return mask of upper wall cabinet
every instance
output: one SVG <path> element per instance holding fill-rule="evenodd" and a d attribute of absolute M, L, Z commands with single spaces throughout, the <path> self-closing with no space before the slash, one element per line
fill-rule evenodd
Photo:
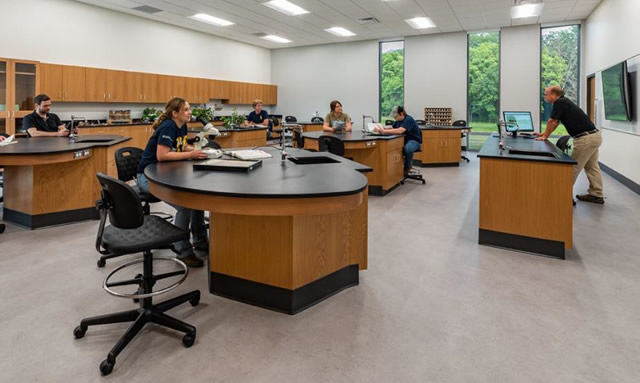
<path fill-rule="evenodd" d="M 39 84 L 42 92 L 47 94 L 55 101 L 78 102 L 165 103 L 173 97 L 181 97 L 193 104 L 208 103 L 211 99 L 220 100 L 229 104 L 250 104 L 256 99 L 262 99 L 265 105 L 275 105 L 277 101 L 277 87 L 273 85 L 259 84 L 156 74 L 50 64 L 41 64 L 41 74 Z"/>
<path fill-rule="evenodd" d="M 40 67 L 38 62 L 25 60 L 4 59 L 0 58 L 0 132 L 10 134 L 14 134 L 21 126 L 22 118 L 34 111 L 34 98 L 40 90 L 39 75 L 40 77 Z"/>

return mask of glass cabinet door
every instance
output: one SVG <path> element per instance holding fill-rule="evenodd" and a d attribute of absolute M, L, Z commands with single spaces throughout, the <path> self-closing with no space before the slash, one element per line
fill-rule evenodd
<path fill-rule="evenodd" d="M 0 118 L 5 119 L 8 117 L 9 105 L 8 107 L 9 85 L 8 83 L 9 79 L 8 73 L 9 65 L 7 60 L 0 59 Z M 4 121 L 2 125 L 6 130 L 6 121 Z"/>
<path fill-rule="evenodd" d="M 34 97 L 36 96 L 37 88 L 37 70 L 38 68 L 36 63 L 16 61 L 14 63 L 13 79 L 14 89 L 12 110 L 18 112 L 32 112 L 34 109 Z"/>

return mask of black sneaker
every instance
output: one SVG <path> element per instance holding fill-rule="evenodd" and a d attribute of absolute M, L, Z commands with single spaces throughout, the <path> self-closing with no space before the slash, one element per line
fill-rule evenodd
<path fill-rule="evenodd" d="M 576 195 L 576 198 L 581 201 L 585 202 L 589 202 L 599 204 L 604 204 L 604 199 L 601 197 L 594 196 L 589 194 L 585 194 L 581 195 Z"/>
<path fill-rule="evenodd" d="M 576 202 L 575 199 L 572 199 L 572 203 L 574 207 L 576 206 Z"/>
<path fill-rule="evenodd" d="M 186 264 L 188 267 L 192 268 L 196 268 L 203 267 L 204 265 L 204 261 L 196 256 L 196 255 L 192 253 L 186 257 L 182 257 L 176 258 Z"/>

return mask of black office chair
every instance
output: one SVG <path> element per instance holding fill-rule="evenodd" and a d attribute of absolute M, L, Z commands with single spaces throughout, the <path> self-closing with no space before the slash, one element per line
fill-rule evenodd
<path fill-rule="evenodd" d="M 164 313 L 170 309 L 187 302 L 194 306 L 199 305 L 200 291 L 196 290 L 190 292 L 157 304 L 152 304 L 152 297 L 172 290 L 183 282 L 189 273 L 185 264 L 173 257 L 153 256 L 151 250 L 165 248 L 177 241 L 189 239 L 189 233 L 156 216 L 143 214 L 140 196 L 130 185 L 98 172 L 97 177 L 102 186 L 101 199 L 96 203 L 101 215 L 98 237 L 101 246 L 113 253 L 122 254 L 143 253 L 143 257 L 117 267 L 104 279 L 103 288 L 110 294 L 121 297 L 139 299 L 140 308 L 83 319 L 73 332 L 76 339 L 83 338 L 89 326 L 128 322 L 133 322 L 109 352 L 106 359 L 100 364 L 100 371 L 104 376 L 112 372 L 117 357 L 129 343 L 142 329 L 148 323 L 152 323 L 186 333 L 182 340 L 184 347 L 191 347 L 195 342 L 196 328 Z M 111 282 L 110 278 L 119 271 L 138 263 L 143 263 L 143 273 L 132 279 Z M 155 275 L 153 273 L 153 259 L 177 263 L 183 269 Z M 153 287 L 158 281 L 177 276 L 182 276 L 178 281 L 166 287 L 153 292 Z M 113 291 L 112 287 L 138 285 L 138 294 L 126 294 Z M 110 225 L 105 227 L 107 213 L 109 217 Z"/>
<path fill-rule="evenodd" d="M 426 121 L 424 120 L 415 120 L 416 124 L 421 125 L 426 125 Z"/>
<path fill-rule="evenodd" d="M 269 138 L 272 139 L 280 138 L 280 136 L 282 133 L 282 128 L 280 127 L 280 123 L 277 117 L 276 117 L 271 116 L 271 134 Z M 277 136 L 275 135 L 273 134 L 277 134 Z"/>
<path fill-rule="evenodd" d="M 464 134 L 466 133 L 461 132 L 462 145 L 461 149 L 463 150 L 461 151 L 467 151 L 467 144 L 465 140 L 466 135 Z M 467 126 L 467 122 L 464 120 L 457 120 L 452 123 L 453 126 Z M 465 160 L 466 162 L 470 162 L 469 158 L 464 155 L 461 155 L 461 160 Z"/>
<path fill-rule="evenodd" d="M 567 135 L 560 137 L 556 142 L 556 146 L 560 149 L 566 154 L 568 155 L 569 150 L 571 149 L 571 145 L 569 143 L 570 138 L 571 140 L 571 136 Z"/>
<path fill-rule="evenodd" d="M 285 118 L 285 122 L 288 123 L 295 123 L 297 122 L 297 118 L 293 116 L 286 116 Z"/>
<path fill-rule="evenodd" d="M 327 135 L 323 135 L 319 137 L 318 146 L 318 151 L 323 152 L 329 152 L 336 155 L 344 157 L 345 149 L 343 141 L 336 137 Z"/>
<path fill-rule="evenodd" d="M 312 117 L 311 120 L 312 123 L 323 123 L 324 121 L 325 120 L 321 117 L 319 117 L 315 116 L 317 117 Z"/>
<path fill-rule="evenodd" d="M 385 120 L 384 125 L 385 123 L 385 127 L 386 126 L 394 125 L 392 124 L 396 121 L 392 120 Z"/>
<path fill-rule="evenodd" d="M 126 147 L 118 149 L 115 153 L 116 165 L 119 181 L 126 182 L 136 179 L 137 173 L 137 168 L 143 153 L 141 149 L 134 147 Z M 162 201 L 150 194 L 141 192 L 137 186 L 132 186 L 132 188 L 139 196 L 142 204 L 143 213 L 146 215 L 151 215 L 150 207 L 150 203 Z M 95 247 L 101 255 L 97 262 L 97 267 L 104 267 L 106 264 L 106 260 L 123 255 L 124 254 L 114 254 L 109 251 L 98 246 Z M 156 212 L 152 213 L 166 220 L 170 220 L 172 217 L 169 213 Z"/>
<path fill-rule="evenodd" d="M 408 180 L 413 180 L 421 182 L 423 185 L 427 183 L 426 182 L 421 173 L 417 170 L 411 171 L 415 168 L 412 167 L 409 173 L 404 175 L 404 177 L 402 181 L 401 180 L 401 184 L 405 184 L 403 183 Z M 414 154 L 423 151 L 420 149 L 416 151 L 415 150 Z"/>
<path fill-rule="evenodd" d="M 301 148 L 300 149 L 304 148 L 304 137 L 303 137 L 301 132 L 296 129 L 292 129 L 293 133 L 293 139 L 296 144 L 297 148 Z"/>

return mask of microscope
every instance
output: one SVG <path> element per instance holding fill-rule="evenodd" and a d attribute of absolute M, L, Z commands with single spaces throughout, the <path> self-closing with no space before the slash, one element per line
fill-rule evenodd
<path fill-rule="evenodd" d="M 195 150 L 201 150 L 207 154 L 211 158 L 219 158 L 223 154 L 221 150 L 212 148 L 207 146 L 210 137 L 220 135 L 219 130 L 212 125 L 211 122 L 206 119 L 202 118 L 198 118 L 198 121 L 203 124 L 203 128 L 197 133 L 196 137 L 191 140 Z"/>

